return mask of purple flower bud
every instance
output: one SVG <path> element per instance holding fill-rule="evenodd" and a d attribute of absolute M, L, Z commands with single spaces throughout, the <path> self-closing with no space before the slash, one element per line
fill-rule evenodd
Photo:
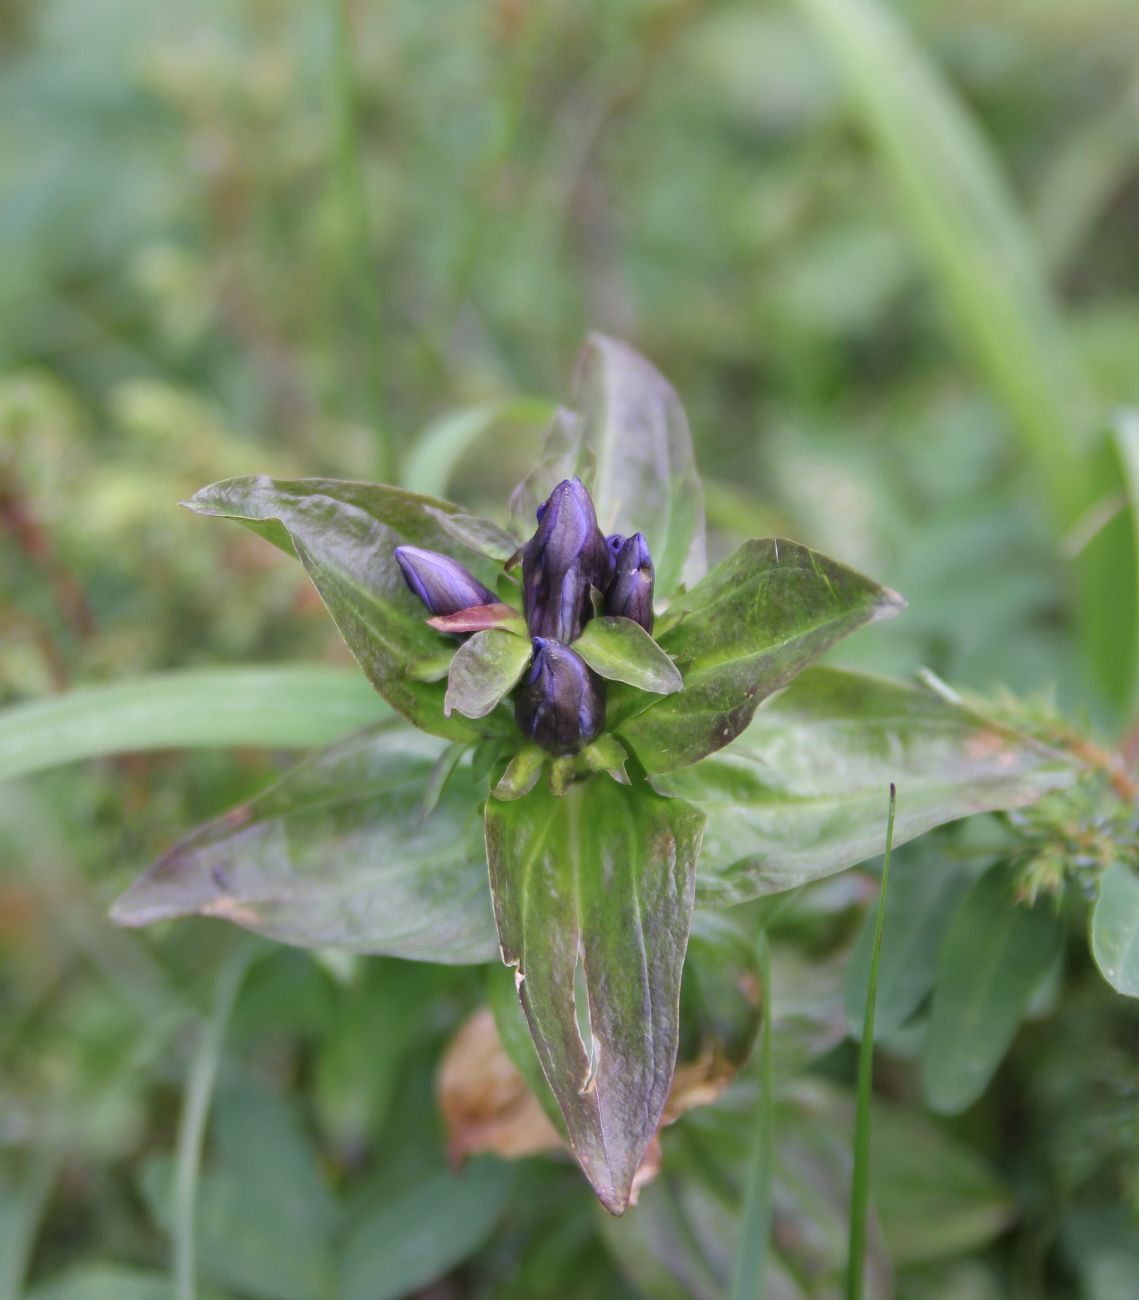
<path fill-rule="evenodd" d="M 451 615 L 475 606 L 494 605 L 498 599 L 458 562 L 446 555 L 412 546 L 399 546 L 394 552 L 408 587 L 424 604 L 433 615 Z"/>
<path fill-rule="evenodd" d="M 605 718 L 605 685 L 601 678 L 591 671 L 576 652 L 557 640 L 535 637 L 533 643 L 535 652 L 529 672 L 516 693 L 515 714 L 517 725 L 529 738 L 548 751 L 557 755 L 573 754 L 592 742 L 601 733 Z"/>
<path fill-rule="evenodd" d="M 560 483 L 537 511 L 538 529 L 522 551 L 524 609 L 530 634 L 567 643 L 579 636 L 591 612 L 590 586 L 605 590 L 613 572 L 613 558 L 605 538 L 600 532 L 591 498 L 583 483 L 576 477 Z"/>
<path fill-rule="evenodd" d="M 608 539 L 611 547 L 616 540 L 621 542 L 616 554 L 614 578 L 605 595 L 604 610 L 606 614 L 626 617 L 638 623 L 651 634 L 653 626 L 653 596 L 655 572 L 648 546 L 643 535 L 638 532 L 627 538 L 612 537 Z"/>

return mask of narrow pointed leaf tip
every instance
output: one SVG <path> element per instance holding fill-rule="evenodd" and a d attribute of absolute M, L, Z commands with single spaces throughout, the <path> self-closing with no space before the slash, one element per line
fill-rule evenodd
<path fill-rule="evenodd" d="M 541 783 L 515 802 L 487 801 L 486 847 L 503 960 L 517 967 L 517 990 L 542 1068 L 564 1117 L 574 1154 L 602 1203 L 614 1215 L 628 1206 L 635 1175 L 660 1123 L 677 1059 L 681 978 L 692 914 L 696 860 L 704 818 L 699 810 L 681 800 L 660 798 L 644 787 L 630 788 L 599 775 L 573 785 L 560 800 Z M 588 1004 L 588 1043 L 583 1041 L 576 995 L 579 969 Z"/>
<path fill-rule="evenodd" d="M 606 531 L 630 536 L 642 529 L 655 562 L 657 587 L 662 597 L 670 598 L 682 584 L 691 587 L 703 576 L 706 567 L 703 493 L 686 416 L 675 391 L 661 373 L 627 343 L 593 332 L 578 362 L 574 403 L 581 416 L 581 449 L 595 462 L 592 490 L 600 524 Z"/>
<path fill-rule="evenodd" d="M 135 927 L 191 914 L 221 918 L 281 942 L 309 948 L 332 948 L 442 963 L 479 963 L 493 960 L 497 952 L 477 806 L 481 790 L 469 766 L 453 764 L 443 787 L 429 791 L 434 804 L 429 816 L 418 815 L 447 746 L 395 719 L 338 743 L 302 762 L 262 795 L 192 832 L 139 878 L 115 903 L 110 916 L 118 924 Z"/>

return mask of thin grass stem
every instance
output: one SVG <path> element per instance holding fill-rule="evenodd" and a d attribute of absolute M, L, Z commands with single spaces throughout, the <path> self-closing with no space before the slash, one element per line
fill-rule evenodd
<path fill-rule="evenodd" d="M 896 810 L 896 788 L 892 782 L 890 788 L 884 865 L 872 948 L 859 1061 L 850 1208 L 848 1265 L 846 1285 L 846 1300 L 863 1300 L 869 1196 L 870 1149 L 870 1109 L 872 1089 L 875 1011 L 879 964 L 884 926 L 888 879 Z"/>
<path fill-rule="evenodd" d="M 179 1124 L 174 1186 L 173 1262 L 177 1300 L 196 1300 L 196 1209 L 203 1143 L 226 1033 L 234 1003 L 255 949 L 254 941 L 244 939 L 232 952 L 219 977 L 209 1019 L 205 1022 L 187 1081 Z"/>

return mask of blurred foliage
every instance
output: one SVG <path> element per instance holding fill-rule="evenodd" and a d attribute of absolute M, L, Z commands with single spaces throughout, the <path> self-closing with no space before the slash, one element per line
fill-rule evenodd
<path fill-rule="evenodd" d="M 718 555 L 744 535 L 786 534 L 873 573 L 910 599 L 905 619 L 860 635 L 841 661 L 887 673 L 925 666 L 961 686 L 1044 698 L 1136 759 L 1136 720 L 1121 707 L 1135 664 L 1127 618 L 1127 479 L 1108 464 L 1071 520 L 1053 509 L 1055 447 L 1025 435 L 1024 416 L 970 333 L 873 133 L 851 109 L 840 62 L 803 4 L 516 0 L 307 4 L 299 0 L 1 0 L 0 32 L 0 704 L 159 669 L 347 658 L 317 600 L 294 569 L 241 529 L 211 529 L 175 507 L 203 483 L 239 473 L 373 478 L 384 464 L 490 510 L 527 466 L 543 416 L 588 326 L 628 337 L 674 381 L 691 415 Z M 460 1180 L 448 1176 L 432 1078 L 445 1042 L 484 996 L 482 971 L 322 958 L 263 947 L 240 991 L 227 1039 L 198 1208 L 204 1297 L 527 1297 L 674 1295 L 627 1242 L 668 1229 L 668 1194 L 705 1126 L 714 1158 L 682 1190 L 695 1206 L 691 1295 L 716 1286 L 731 1248 L 734 1109 L 701 1111 L 665 1136 L 665 1173 L 626 1222 L 606 1226 L 568 1162 L 479 1158 Z M 104 905 L 183 830 L 262 788 L 282 756 L 244 749 L 103 759 L 0 788 L 0 1300 L 155 1300 L 169 1295 L 170 1178 L 183 1086 L 234 934 L 201 920 L 140 938 L 108 925 Z M 897 968 L 880 1060 L 881 1226 L 901 1300 L 1124 1300 L 1139 1269 L 1139 1037 L 1134 1002 L 1112 996 L 1074 941 L 1014 1009 L 1015 1045 L 980 1100 L 949 1122 L 930 1120 L 920 1092 L 929 1035 L 946 1032 L 933 954 Z M 1130 0 L 904 1 L 896 11 L 996 160 L 1087 399 L 1074 443 L 1138 400 L 1139 12 Z M 774 996 L 798 994 L 784 1107 L 814 1119 L 783 1151 L 800 1175 L 777 1212 L 792 1261 L 802 1233 L 819 1233 L 817 1295 L 828 1295 L 853 1060 L 839 983 L 871 891 L 853 874 L 812 886 L 771 922 L 798 961 Z M 1060 894 L 1056 931 L 1085 926 L 1078 858 L 1098 845 L 1095 814 L 1062 801 L 1019 827 L 959 827 L 899 853 L 899 892 L 911 857 L 951 876 L 1014 860 L 1027 893 Z M 1113 547 L 1106 622 L 1088 629 L 1083 574 L 1069 555 Z M 962 904 L 964 877 L 935 898 L 916 888 L 897 916 L 941 935 Z M 955 1178 L 922 1185 L 916 1143 L 926 1143 Z M 1109 817 L 1135 835 L 1126 786 Z"/>

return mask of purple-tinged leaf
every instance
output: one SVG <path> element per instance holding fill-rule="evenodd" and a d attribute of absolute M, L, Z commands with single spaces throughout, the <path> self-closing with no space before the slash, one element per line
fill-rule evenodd
<path fill-rule="evenodd" d="M 525 635 L 525 625 L 519 612 L 512 606 L 501 603 L 473 606 L 455 614 L 432 617 L 426 620 L 429 626 L 442 633 L 458 635 L 499 628 L 510 630 L 520 635 Z"/>
<path fill-rule="evenodd" d="M 559 800 L 541 782 L 522 799 L 506 803 L 491 798 L 486 807 L 486 844 L 503 960 L 517 967 L 517 988 L 542 1068 L 562 1111 L 575 1154 L 603 1204 L 615 1215 L 625 1210 L 639 1164 L 657 1129 L 669 1090 L 677 1055 L 680 984 L 692 913 L 695 869 L 704 815 L 683 801 L 660 798 L 642 785 L 635 790 L 598 775 L 572 785 Z M 587 1005 L 578 1005 L 579 971 Z"/>
<path fill-rule="evenodd" d="M 477 803 L 481 794 L 468 766 L 460 763 L 448 776 L 429 815 L 423 817 L 424 797 L 446 745 L 395 720 L 346 739 L 300 763 L 265 793 L 191 833 L 145 873 L 114 905 L 111 918 L 130 927 L 193 914 L 223 918 L 277 940 L 303 947 L 328 947 L 444 963 L 477 963 L 494 959 L 496 948 Z"/>
<path fill-rule="evenodd" d="M 670 598 L 681 584 L 691 586 L 703 576 L 706 565 L 703 497 L 686 416 L 674 390 L 652 364 L 627 344 L 597 333 L 591 335 L 578 363 L 574 407 L 583 415 L 582 448 L 593 455 L 596 467 L 590 485 L 600 525 L 605 534 L 643 534 L 655 564 L 657 593 Z"/>
<path fill-rule="evenodd" d="M 578 476 L 589 486 L 593 479 L 594 465 L 593 457 L 582 444 L 583 422 L 579 415 L 563 407 L 556 411 L 546 432 L 538 464 L 514 490 L 510 499 L 510 521 L 513 532 L 522 541 L 528 541 L 537 527 L 537 511 L 560 482 Z"/>

